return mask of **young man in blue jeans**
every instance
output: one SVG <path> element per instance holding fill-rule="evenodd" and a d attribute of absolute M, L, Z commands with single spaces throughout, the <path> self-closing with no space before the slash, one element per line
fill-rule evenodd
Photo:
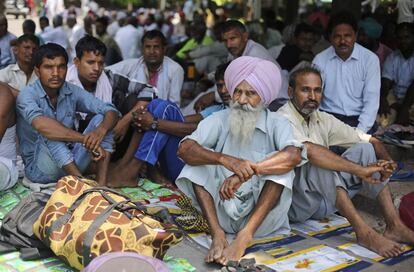
<path fill-rule="evenodd" d="M 96 161 L 96 179 L 100 185 L 106 185 L 110 155 L 113 150 L 113 137 L 111 131 L 118 120 L 119 113 L 112 104 L 102 102 L 86 91 L 65 81 L 68 59 L 65 49 L 57 44 L 50 43 L 40 47 L 34 56 L 35 72 L 39 79 L 22 90 L 17 99 L 17 131 L 20 141 L 21 154 L 25 164 L 25 174 L 32 182 L 43 183 L 55 182 L 64 175 L 71 175 L 82 176 L 92 160 Z M 77 111 L 96 114 L 82 134 L 74 130 L 75 115 Z"/>

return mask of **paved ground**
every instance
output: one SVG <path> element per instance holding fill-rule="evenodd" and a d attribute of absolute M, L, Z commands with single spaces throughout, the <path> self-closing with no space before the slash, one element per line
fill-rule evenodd
<path fill-rule="evenodd" d="M 197 267 L 197 271 L 219 271 L 220 267 L 215 265 L 206 265 L 203 260 L 207 251 L 190 240 L 184 240 L 182 243 L 170 249 L 168 254 L 177 257 L 187 258 L 193 266 Z M 368 224 L 378 231 L 383 231 L 385 227 L 385 223 L 381 215 L 379 207 L 375 202 L 361 196 L 357 196 L 354 200 L 355 204 Z M 324 240 L 320 240 L 315 238 L 309 237 L 305 240 L 283 246 L 295 252 L 303 249 L 322 244 L 334 247 L 350 242 L 356 242 L 342 236 L 335 236 Z M 414 271 L 414 256 L 402 262 L 392 266 L 387 266 L 379 263 L 375 263 L 362 271 L 366 272 L 410 272 Z M 409 169 L 414 170 L 414 150 L 404 150 L 388 146 L 389 151 L 395 160 L 401 160 L 406 164 Z M 392 182 L 390 186 L 393 196 L 395 205 L 401 196 L 414 191 L 414 179 L 413 181 L 397 182 Z M 369 262 L 371 260 L 363 259 Z"/>

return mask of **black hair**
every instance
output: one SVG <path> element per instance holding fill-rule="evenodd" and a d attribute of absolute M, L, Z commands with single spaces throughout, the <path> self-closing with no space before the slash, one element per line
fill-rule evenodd
<path fill-rule="evenodd" d="M 248 32 L 247 31 L 247 29 L 245 25 L 239 21 L 237 20 L 229 20 L 225 22 L 222 28 L 222 32 L 220 33 L 225 33 L 230 31 L 232 30 L 236 30 L 242 33 Z"/>
<path fill-rule="evenodd" d="M 43 58 L 53 59 L 57 57 L 63 57 L 67 65 L 68 61 L 68 55 L 65 49 L 61 46 L 55 43 L 48 43 L 39 47 L 39 48 L 34 54 L 33 59 L 33 63 L 35 67 L 39 68 L 42 64 Z"/>
<path fill-rule="evenodd" d="M 39 18 L 39 22 L 44 21 L 48 23 L 46 24 L 49 24 L 49 20 L 48 17 L 44 16 L 42 16 Z"/>
<path fill-rule="evenodd" d="M 300 33 L 315 33 L 315 29 L 310 25 L 306 23 L 298 23 L 300 24 L 296 25 L 294 33 L 294 37 L 298 37 Z"/>
<path fill-rule="evenodd" d="M 31 33 L 33 34 L 35 33 L 36 25 L 34 21 L 30 19 L 26 19 L 23 23 L 22 25 L 23 31 L 26 30 Z"/>
<path fill-rule="evenodd" d="M 98 52 L 103 56 L 105 56 L 107 51 L 106 45 L 103 42 L 96 38 L 90 35 L 86 35 L 78 41 L 75 47 L 76 54 L 76 58 L 81 59 L 84 53 L 87 52 L 94 52 L 94 53 Z"/>
<path fill-rule="evenodd" d="M 101 23 L 105 28 L 106 29 L 108 27 L 109 23 L 109 18 L 107 16 L 103 16 L 98 18 L 97 18 L 95 22 L 96 23 Z"/>
<path fill-rule="evenodd" d="M 355 32 L 357 32 L 358 28 L 356 19 L 352 13 L 348 11 L 339 11 L 331 16 L 331 17 L 328 24 L 328 35 L 331 35 L 334 28 L 339 25 L 341 24 L 345 24 L 350 25 Z"/>
<path fill-rule="evenodd" d="M 296 80 L 299 75 L 306 74 L 311 74 L 309 73 L 316 74 L 320 79 L 322 83 L 322 79 L 320 70 L 314 65 L 307 65 L 303 67 L 302 67 L 290 74 L 289 79 L 289 87 L 295 89 L 296 85 Z"/>
<path fill-rule="evenodd" d="M 20 36 L 19 36 L 16 43 L 17 46 L 21 45 L 22 43 L 27 41 L 31 41 L 38 46 L 40 45 L 39 39 L 36 35 L 32 34 L 24 34 Z"/>
<path fill-rule="evenodd" d="M 229 66 L 230 62 L 226 62 L 228 63 L 221 64 L 217 66 L 215 73 L 215 78 L 216 82 L 219 80 L 224 80 L 224 75 L 227 68 Z"/>
<path fill-rule="evenodd" d="M 414 25 L 413 23 L 403 22 L 401 23 L 396 26 L 395 33 L 397 33 L 402 30 L 404 29 L 404 30 L 406 29 L 412 33 L 410 34 L 413 34 L 414 36 Z"/>
<path fill-rule="evenodd" d="M 147 31 L 143 36 L 141 40 L 141 43 L 144 44 L 144 42 L 146 39 L 150 39 L 151 40 L 157 38 L 159 38 L 160 39 L 163 46 L 165 46 L 167 45 L 167 41 L 164 35 L 161 31 L 157 30 L 150 30 L 152 31 Z"/>

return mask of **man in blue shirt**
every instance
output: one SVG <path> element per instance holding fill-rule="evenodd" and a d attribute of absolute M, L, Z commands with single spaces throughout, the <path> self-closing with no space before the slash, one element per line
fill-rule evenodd
<path fill-rule="evenodd" d="M 337 118 L 351 126 L 356 127 L 364 132 L 372 133 L 371 128 L 373 128 L 379 106 L 380 90 L 380 67 L 378 57 L 372 52 L 356 43 L 357 23 L 352 14 L 348 12 L 341 12 L 332 16 L 328 26 L 328 30 L 332 46 L 321 52 L 314 58 L 313 62 L 321 71 L 324 87 L 324 96 L 321 103 L 321 110 L 331 113 Z"/>
<path fill-rule="evenodd" d="M 71 175 L 82 176 L 92 160 L 96 161 L 97 166 L 96 179 L 100 185 L 105 185 L 110 156 L 113 149 L 113 137 L 111 131 L 118 120 L 118 112 L 111 104 L 103 102 L 81 88 L 69 83 L 65 82 L 65 78 L 67 70 L 68 56 L 64 48 L 56 44 L 50 43 L 40 47 L 33 57 L 35 68 L 35 72 L 39 79 L 22 90 L 17 99 L 17 131 L 20 141 L 21 154 L 25 164 L 25 174 L 32 182 L 41 183 L 55 182 L 64 175 Z M 96 114 L 82 134 L 73 130 L 76 111 Z"/>
<path fill-rule="evenodd" d="M 177 151 L 178 145 L 182 138 L 192 133 L 197 127 L 199 122 L 215 112 L 225 109 L 230 102 L 231 98 L 224 84 L 224 73 L 229 63 L 218 66 L 215 75 L 218 92 L 223 102 L 222 104 L 213 105 L 207 108 L 198 114 L 190 115 L 184 117 L 176 104 L 168 100 L 156 99 L 150 102 L 145 109 L 144 107 L 134 113 L 134 122 L 138 129 L 134 132 L 128 148 L 123 158 L 116 163 L 115 167 L 111 169 L 109 176 L 111 182 L 110 186 L 116 187 L 129 186 L 137 186 L 137 178 L 141 168 L 147 162 L 150 166 L 150 178 L 159 182 L 166 182 L 165 177 L 169 181 L 174 181 L 181 171 L 184 165 L 183 161 L 177 157 Z M 160 165 L 161 170 L 156 167 L 158 161 Z M 116 179 L 122 176 L 122 180 Z"/>

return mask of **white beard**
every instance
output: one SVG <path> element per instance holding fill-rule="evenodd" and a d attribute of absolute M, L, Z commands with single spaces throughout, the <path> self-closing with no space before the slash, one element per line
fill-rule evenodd
<path fill-rule="evenodd" d="M 243 145 L 250 144 L 256 125 L 258 119 L 261 113 L 265 108 L 262 103 L 255 107 L 253 107 L 249 104 L 241 105 L 237 102 L 230 102 L 230 111 L 229 120 L 230 134 L 235 143 L 240 143 Z"/>

